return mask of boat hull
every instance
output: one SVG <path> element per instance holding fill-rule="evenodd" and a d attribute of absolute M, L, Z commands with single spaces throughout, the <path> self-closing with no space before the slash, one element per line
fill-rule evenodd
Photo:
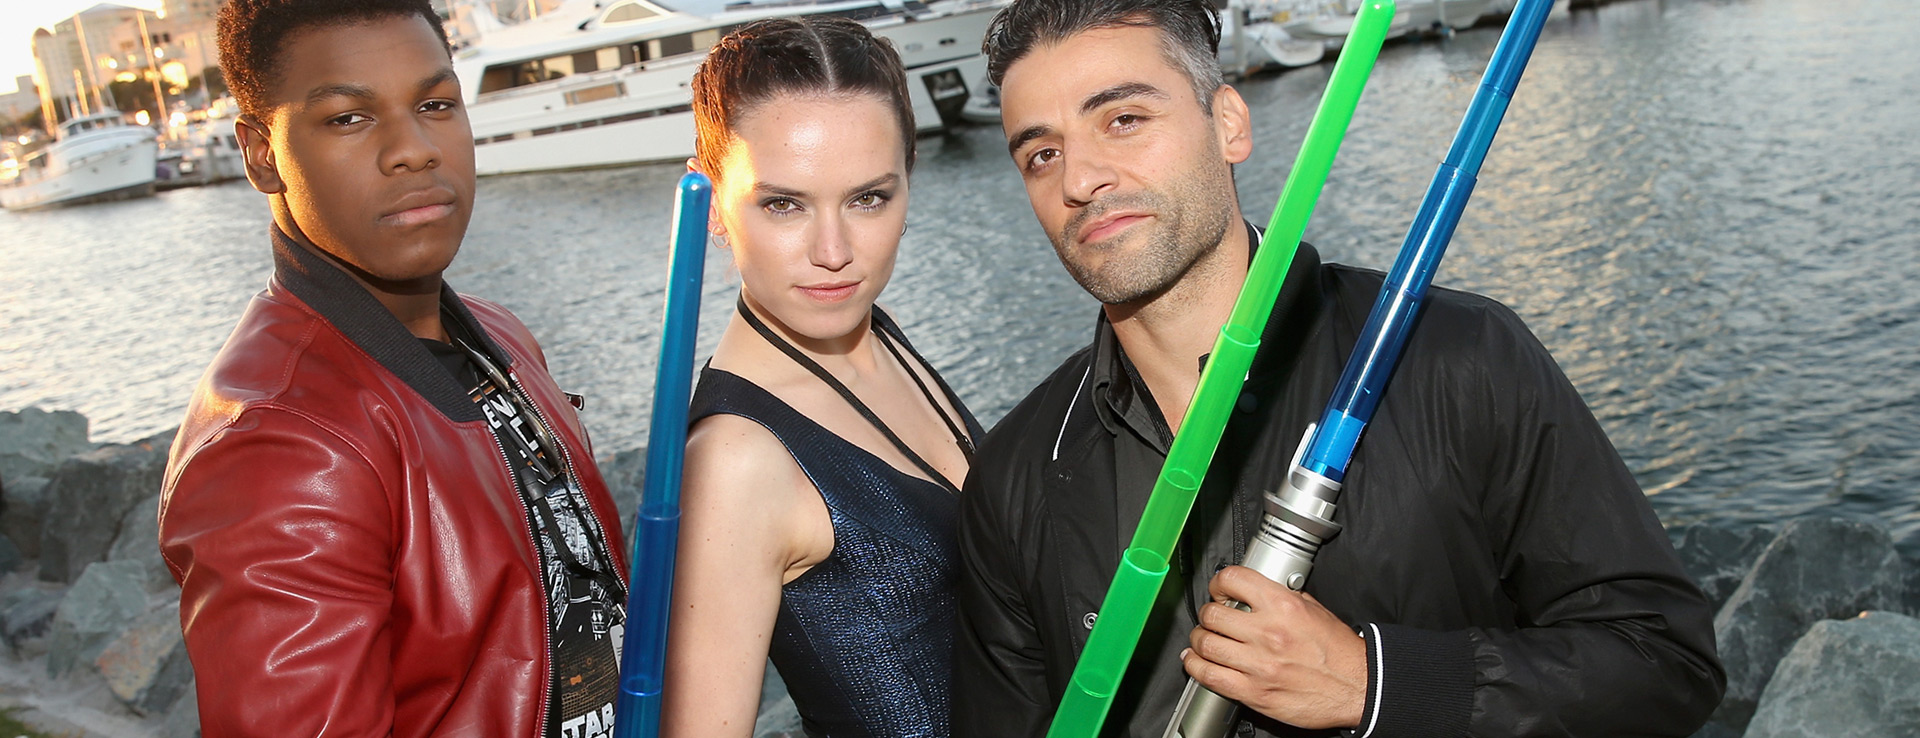
<path fill-rule="evenodd" d="M 115 148 L 91 153 L 42 176 L 21 178 L 14 184 L 0 189 L 0 207 L 10 210 L 23 211 L 145 196 L 154 192 L 157 149 L 149 133 L 144 140 L 135 139 Z"/>

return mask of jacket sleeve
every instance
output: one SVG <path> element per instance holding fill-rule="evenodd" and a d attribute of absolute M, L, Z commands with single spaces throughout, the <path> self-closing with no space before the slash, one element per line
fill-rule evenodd
<path fill-rule="evenodd" d="M 178 464 L 162 497 L 159 540 L 165 560 L 182 587 L 181 618 L 187 649 L 196 675 L 202 734 L 208 738 L 239 736 L 389 736 L 394 713 L 389 620 L 392 602 L 392 514 L 382 477 L 355 446 L 311 419 L 284 409 L 250 408 Z"/>
<path fill-rule="evenodd" d="M 1375 736 L 1478 735 L 1529 736 L 1687 736 L 1703 724 L 1720 699 L 1725 679 L 1714 648 L 1711 606 L 1684 572 L 1645 496 L 1577 392 L 1548 353 L 1510 310 L 1494 305 L 1480 337 L 1475 369 L 1443 382 L 1445 389 L 1472 397 L 1485 411 L 1468 411 L 1459 429 L 1467 456 L 1487 460 L 1481 519 L 1501 572 L 1500 586 L 1516 606 L 1514 627 L 1438 632 L 1378 623 L 1363 626 L 1372 674 L 1367 711 L 1358 734 Z"/>
<path fill-rule="evenodd" d="M 1044 654 L 1035 623 L 1026 604 L 1020 574 L 1026 571 L 1000 508 L 1008 496 L 1008 489 L 987 489 L 999 485 L 983 481 L 994 474 L 982 464 L 969 475 L 960 503 L 959 540 L 960 564 L 957 599 L 959 614 L 955 640 L 952 704 L 952 725 L 955 738 L 1013 738 L 1043 735 L 1053 711 L 1046 674 Z M 988 449 L 982 449 L 981 458 L 988 457 Z"/>

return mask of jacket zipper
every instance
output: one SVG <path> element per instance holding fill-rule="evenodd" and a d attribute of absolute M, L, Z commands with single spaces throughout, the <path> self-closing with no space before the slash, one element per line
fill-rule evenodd
<path fill-rule="evenodd" d="M 536 566 L 536 589 L 539 593 L 543 652 L 548 661 L 548 667 L 541 681 L 541 699 L 536 723 L 537 735 L 546 736 L 546 731 L 553 678 L 551 627 L 551 606 L 547 592 L 546 573 L 539 548 L 538 534 L 535 529 L 534 514 L 509 455 L 501 444 L 496 431 L 489 426 L 488 430 L 499 457 L 503 462 L 511 485 L 522 504 L 528 538 Z"/>

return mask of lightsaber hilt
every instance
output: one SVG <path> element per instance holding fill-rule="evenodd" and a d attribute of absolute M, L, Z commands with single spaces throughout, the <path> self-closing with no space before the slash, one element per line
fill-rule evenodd
<path fill-rule="evenodd" d="M 1319 549 L 1340 532 L 1342 525 L 1334 520 L 1341 483 L 1305 468 L 1301 462 L 1315 430 L 1311 425 L 1296 451 L 1286 482 L 1278 489 L 1264 494 L 1265 511 L 1258 531 L 1249 542 L 1241 564 L 1294 591 L 1301 591 L 1307 582 Z M 1229 731 L 1237 705 L 1189 679 L 1163 738 L 1219 738 Z M 1243 611 L 1251 608 L 1237 601 L 1228 604 Z"/>

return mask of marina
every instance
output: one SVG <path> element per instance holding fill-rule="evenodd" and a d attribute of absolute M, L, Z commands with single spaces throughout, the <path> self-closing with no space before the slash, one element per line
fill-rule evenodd
<path fill-rule="evenodd" d="M 1435 286 L 1483 292 L 1514 307 L 1561 362 L 1663 513 L 1691 520 L 1719 514 L 1764 521 L 1832 508 L 1889 521 L 1910 550 L 1920 547 L 1920 507 L 1909 487 L 1920 474 L 1920 432 L 1905 420 L 1919 401 L 1912 378 L 1920 369 L 1920 303 L 1907 286 L 1920 278 L 1910 254 L 1920 229 L 1920 161 L 1887 154 L 1920 137 L 1920 114 L 1904 91 L 1920 85 L 1920 55 L 1868 13 L 1894 0 L 1759 0 L 1730 4 L 1690 0 L 1638 0 L 1575 13 L 1556 7 L 1533 64 Z M 101 440 L 132 440 L 175 425 L 193 382 L 267 273 L 265 200 L 241 181 L 80 208 L 0 215 L 0 406 L 81 409 Z M 655 166 L 482 178 L 468 240 L 447 278 L 460 289 L 502 301 L 540 335 L 561 384 L 591 398 L 587 419 L 601 454 L 642 446 L 664 267 L 669 192 L 682 167 Z M 996 128 L 977 126 L 923 139 L 900 263 L 883 300 L 984 421 L 995 420 L 1090 334 L 1094 307 L 1047 249 Z M 1327 260 L 1384 269 L 1498 31 L 1475 27 L 1441 43 L 1391 44 L 1384 52 L 1306 237 Z M 1256 120 L 1256 154 L 1236 175 L 1248 217 L 1264 221 L 1324 80 L 1309 69 L 1239 82 Z M 710 259 L 699 354 L 710 352 L 736 290 L 723 259 Z"/>
<path fill-rule="evenodd" d="M 1885 526 L 1908 562 L 1920 560 L 1920 316 L 1920 160 L 1911 143 L 1920 138 L 1920 48 L 1911 43 L 1906 0 L 1626 0 L 1554 9 L 1434 286 L 1486 294 L 1513 308 L 1563 367 L 1668 525 L 1714 521 L 1765 524 L 1828 516 Z M 600 460 L 646 448 L 666 273 L 671 196 L 692 143 L 685 111 L 557 131 L 564 124 L 677 107 L 697 56 L 666 54 L 665 37 L 720 32 L 711 9 L 674 18 L 673 34 L 578 31 L 591 41 L 513 42 L 509 24 L 458 52 L 483 168 L 471 227 L 446 280 L 459 290 L 501 302 L 530 326 L 561 388 L 587 396 L 583 419 Z M 0 410 L 36 407 L 84 412 L 96 441 L 131 442 L 177 426 L 193 386 L 270 270 L 265 197 L 230 178 L 119 201 L 0 214 Z M 1064 272 L 1039 227 L 1006 150 L 976 55 L 929 61 L 926 70 L 958 72 L 975 122 L 954 122 L 935 109 L 920 146 L 898 265 L 881 302 L 989 428 L 1092 333 L 1097 304 Z M 1404 4 L 1403 39 L 1384 48 L 1305 237 L 1326 261 L 1385 271 L 1500 35 L 1503 0 Z M 1307 29 L 1335 30 L 1341 3 L 1232 4 L 1221 61 L 1253 112 L 1255 154 L 1234 173 L 1247 217 L 1265 223 L 1337 53 Z M 709 251 L 695 357 L 711 355 L 739 288 L 725 251 Z M 831 9 L 872 8 L 974 23 L 967 6 L 840 2 Z M 771 681 L 760 736 L 799 735 L 798 720 Z M 508 69 L 544 78 L 532 84 L 488 87 L 489 70 Z M 915 102 L 937 107 L 936 87 L 921 81 Z M 548 80 L 548 62 L 563 58 L 576 67 Z"/>

